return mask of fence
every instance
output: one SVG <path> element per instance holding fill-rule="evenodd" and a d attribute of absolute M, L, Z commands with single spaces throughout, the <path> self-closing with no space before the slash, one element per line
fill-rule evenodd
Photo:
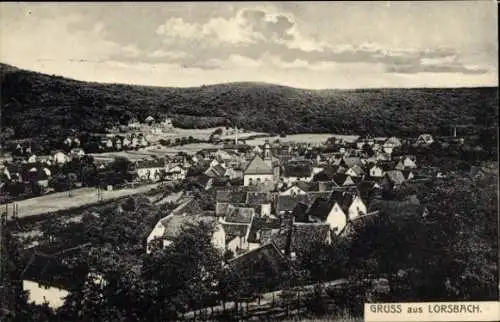
<path fill-rule="evenodd" d="M 242 301 L 237 304 L 233 301 L 222 306 L 205 308 L 187 313 L 182 315 L 178 320 L 189 321 L 271 321 L 286 319 L 298 319 L 309 318 L 317 316 L 346 316 L 346 311 L 348 316 L 352 317 L 362 314 L 362 304 L 364 300 L 364 292 L 359 292 L 351 294 L 346 294 L 345 290 L 335 289 L 336 288 L 328 289 L 318 284 L 311 289 L 297 289 L 270 293 L 270 299 L 263 299 L 251 302 Z"/>

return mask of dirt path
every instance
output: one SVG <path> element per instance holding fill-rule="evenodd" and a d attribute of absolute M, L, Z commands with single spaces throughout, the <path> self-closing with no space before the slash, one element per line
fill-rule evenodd
<path fill-rule="evenodd" d="M 39 215 L 41 214 L 63 210 L 75 207 L 79 207 L 93 204 L 98 202 L 98 192 L 97 188 L 80 188 L 71 191 L 71 197 L 68 196 L 68 192 L 55 193 L 44 196 L 33 198 L 15 202 L 18 208 L 18 217 L 21 218 Z M 155 183 L 134 188 L 130 188 L 108 191 L 101 190 L 103 197 L 103 201 L 107 201 L 126 196 L 144 193 L 158 186 L 160 183 Z M 7 208 L 7 215 L 10 220 L 13 213 L 13 203 L 2 205 L 1 212 L 4 212 Z"/>

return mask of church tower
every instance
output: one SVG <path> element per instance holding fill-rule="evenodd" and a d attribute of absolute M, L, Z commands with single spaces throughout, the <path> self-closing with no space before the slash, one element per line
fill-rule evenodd
<path fill-rule="evenodd" d="M 272 159 L 271 154 L 271 147 L 268 140 L 266 140 L 264 145 L 263 154 L 264 154 L 263 157 L 264 160 L 267 161 Z"/>

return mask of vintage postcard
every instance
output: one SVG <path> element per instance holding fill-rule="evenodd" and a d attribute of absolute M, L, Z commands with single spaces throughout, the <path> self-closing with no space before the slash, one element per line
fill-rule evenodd
<path fill-rule="evenodd" d="M 110 2 L 1 2 L 0 7 L 0 321 L 164 322 L 169 321 L 500 321 L 498 250 L 498 3 L 486 1 L 450 1 Z"/>

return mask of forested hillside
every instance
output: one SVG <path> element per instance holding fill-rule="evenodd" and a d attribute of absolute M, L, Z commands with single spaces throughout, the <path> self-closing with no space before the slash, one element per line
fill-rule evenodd
<path fill-rule="evenodd" d="M 278 133 L 321 132 L 344 134 L 413 135 L 424 132 L 449 135 L 451 124 L 470 124 L 482 126 L 492 126 L 497 119 L 498 87 L 442 89 L 377 89 L 355 90 L 308 90 L 261 83 L 232 83 L 189 88 L 170 88 L 109 84 L 88 83 L 19 69 L 1 64 L 2 126 L 12 129 L 16 138 L 31 137 L 34 133 L 58 136 L 71 129 L 86 131 L 99 132 L 114 124 L 125 123 L 133 116 L 143 120 L 147 115 L 158 116 L 167 115 L 173 118 L 175 127 L 195 128 L 237 124 L 246 129 Z"/>

